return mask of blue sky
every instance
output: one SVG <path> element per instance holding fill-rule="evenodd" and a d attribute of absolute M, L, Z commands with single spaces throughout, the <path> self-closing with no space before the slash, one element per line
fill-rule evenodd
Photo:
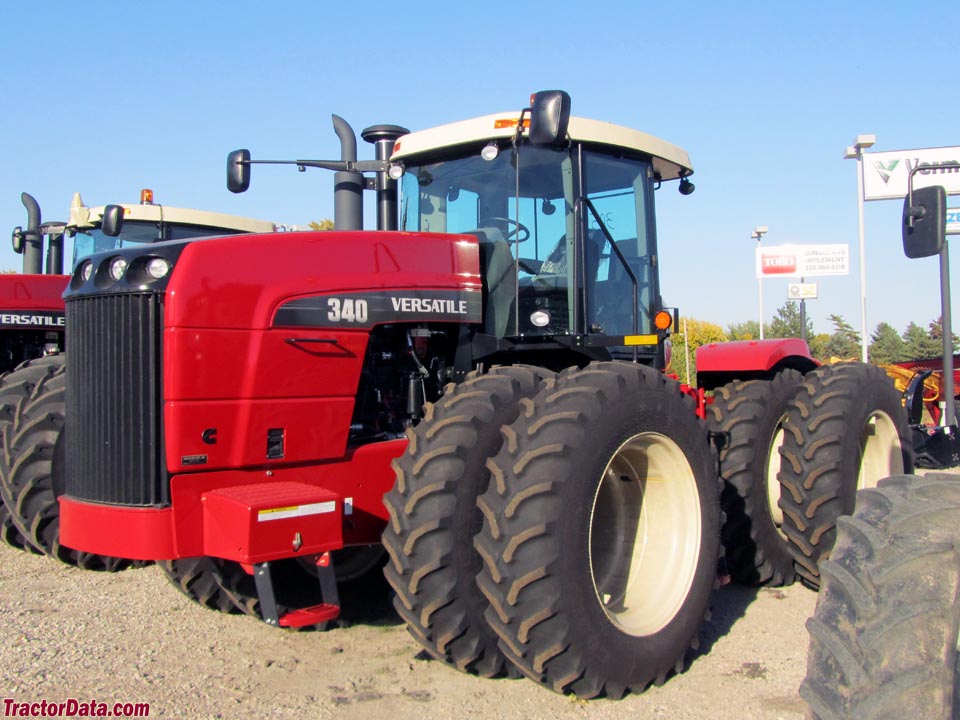
<path fill-rule="evenodd" d="M 819 279 L 821 298 L 807 304 L 817 332 L 831 331 L 827 315 L 837 312 L 859 329 L 856 164 L 841 157 L 858 133 L 875 133 L 876 151 L 960 145 L 960 99 L 956 88 L 958 3 L 933 0 L 910 7 L 900 2 L 768 3 L 649 2 L 468 4 L 184 2 L 170 0 L 160 3 L 7 2 L 0 4 L 0 98 L 0 232 L 24 223 L 21 190 L 37 196 L 46 220 L 65 219 L 72 193 L 79 190 L 88 204 L 135 201 L 141 187 L 153 187 L 158 202 L 301 224 L 332 215 L 332 175 L 319 170 L 300 174 L 291 168 L 256 168 L 251 191 L 235 197 L 224 188 L 225 155 L 231 148 L 248 147 L 259 158 L 339 158 L 329 114 L 341 114 L 357 129 L 388 122 L 415 129 L 522 106 L 534 89 L 562 88 L 572 95 L 574 114 L 615 122 L 654 134 L 687 149 L 693 161 L 697 191 L 684 198 L 669 184 L 657 194 L 662 284 L 665 299 L 685 315 L 725 325 L 758 317 L 752 229 L 759 224 L 770 227 L 763 244 L 848 243 L 851 249 L 851 276 Z M 902 331 L 910 320 L 925 325 L 940 313 L 937 259 L 906 260 L 900 245 L 898 201 L 866 204 L 868 330 L 885 320 Z M 766 280 L 763 287 L 766 320 L 786 298 L 787 280 Z M 954 316 L 960 307 L 960 257 L 953 256 Z M 21 261 L 2 241 L 0 268 L 17 268 Z M 361 158 L 373 149 L 361 142 Z"/>

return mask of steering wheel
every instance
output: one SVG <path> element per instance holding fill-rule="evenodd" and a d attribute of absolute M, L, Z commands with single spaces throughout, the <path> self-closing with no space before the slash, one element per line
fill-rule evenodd
<path fill-rule="evenodd" d="M 491 216 L 477 220 L 479 228 L 486 226 L 494 227 L 505 233 L 505 240 L 508 242 L 525 242 L 530 236 L 530 231 L 526 226 L 518 221 L 504 217 Z"/>

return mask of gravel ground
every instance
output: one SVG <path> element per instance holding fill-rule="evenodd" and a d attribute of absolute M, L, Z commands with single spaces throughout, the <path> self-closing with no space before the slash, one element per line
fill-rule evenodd
<path fill-rule="evenodd" d="M 368 601 L 352 605 L 342 626 L 325 632 L 290 632 L 273 629 L 249 617 L 222 615 L 194 604 L 173 588 L 156 567 L 128 570 L 112 576 L 82 571 L 2 545 L 0 549 L 0 696 L 22 702 L 56 701 L 149 702 L 151 718 L 362 718 L 366 720 L 422 720 L 426 718 L 625 718 L 800 719 L 805 709 L 796 691 L 804 673 L 807 641 L 804 623 L 813 611 L 817 595 L 798 585 L 781 590 L 728 586 L 714 593 L 712 620 L 704 627 L 700 652 L 687 671 L 659 687 L 621 701 L 581 701 L 552 693 L 526 680 L 486 680 L 470 677 L 424 657 L 391 610 L 385 589 L 369 593 Z"/>

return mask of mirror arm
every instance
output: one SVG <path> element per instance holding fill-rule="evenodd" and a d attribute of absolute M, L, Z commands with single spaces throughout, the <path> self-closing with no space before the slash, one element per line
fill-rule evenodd
<path fill-rule="evenodd" d="M 287 161 L 279 160 L 254 160 L 237 160 L 237 164 L 245 165 L 260 164 L 281 164 L 296 165 L 300 171 L 304 171 L 306 167 L 311 167 L 336 171 L 359 172 L 386 172 L 389 168 L 389 162 L 384 160 L 358 161 L 308 160 L 304 159 Z"/>

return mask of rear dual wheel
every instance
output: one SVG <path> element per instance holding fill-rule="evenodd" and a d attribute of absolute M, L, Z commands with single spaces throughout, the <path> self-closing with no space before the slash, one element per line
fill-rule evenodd
<path fill-rule="evenodd" d="M 782 459 L 779 477 L 782 488 L 780 503 L 783 513 L 783 528 L 797 572 L 806 584 L 816 588 L 820 585 L 819 563 L 828 557 L 836 539 L 837 518 L 854 512 L 857 490 L 874 487 L 881 478 L 913 471 L 913 457 L 906 414 L 900 394 L 882 368 L 859 363 L 842 363 L 821 367 L 805 376 L 795 395 L 783 424 L 784 438 L 781 450 Z"/>
<path fill-rule="evenodd" d="M 506 657 L 528 677 L 552 689 L 587 698 L 602 695 L 618 698 L 628 691 L 639 691 L 683 668 L 688 650 L 695 645 L 716 579 L 721 511 L 714 457 L 704 424 L 696 418 L 694 405 L 676 383 L 650 368 L 626 363 L 594 363 L 582 370 L 568 369 L 530 401 L 523 401 L 519 418 L 503 431 L 506 440 L 499 454 L 488 463 L 493 480 L 478 502 L 485 520 L 475 546 L 485 562 L 478 582 L 489 604 L 485 615 Z"/>
<path fill-rule="evenodd" d="M 795 580 L 794 561 L 781 528 L 783 519 L 779 504 L 781 489 L 778 478 L 781 462 L 779 450 L 784 438 L 783 424 L 790 404 L 803 377 L 797 370 L 786 369 L 770 380 L 735 381 L 716 389 L 713 403 L 708 406 L 708 426 L 712 431 L 723 434 L 724 440 L 720 453 L 720 470 L 724 485 L 721 500 L 726 519 L 722 531 L 727 568 L 734 579 L 748 585 L 789 585 Z"/>

